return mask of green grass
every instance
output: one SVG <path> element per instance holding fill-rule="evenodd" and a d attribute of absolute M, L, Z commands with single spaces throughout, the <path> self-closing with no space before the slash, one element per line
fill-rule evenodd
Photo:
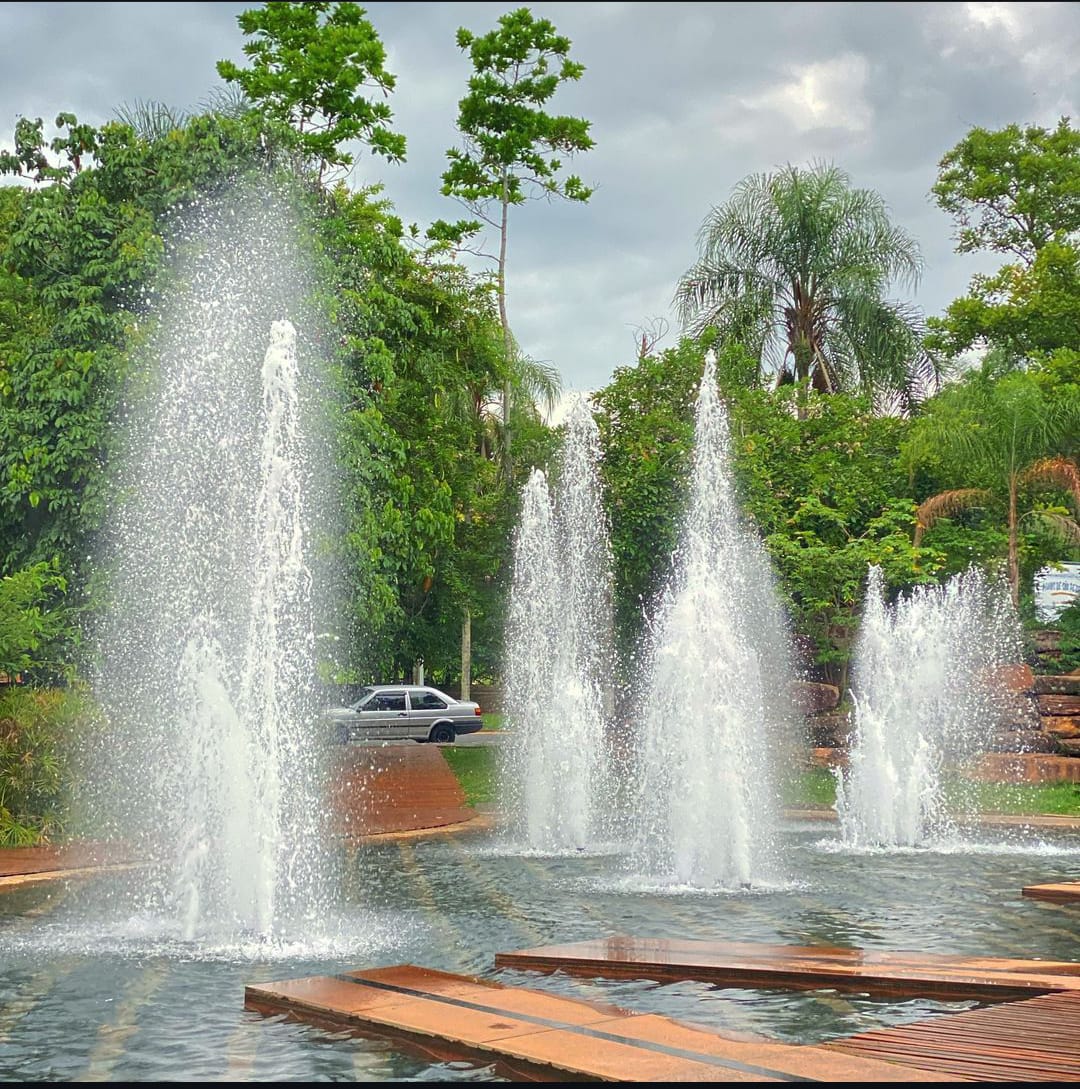
<path fill-rule="evenodd" d="M 790 781 L 784 791 L 784 804 L 792 808 L 826 806 L 831 807 L 835 802 L 835 779 L 831 772 L 823 768 L 811 768 Z"/>
<path fill-rule="evenodd" d="M 1066 783 L 1022 784 L 987 783 L 964 781 L 961 789 L 953 788 L 953 796 L 959 798 L 962 791 L 970 791 L 971 804 L 977 811 L 1015 814 L 1080 816 L 1080 784 Z M 497 750 L 493 745 L 444 747 L 442 751 L 462 786 L 468 805 L 492 804 L 498 800 L 497 781 Z M 831 807 L 835 804 L 835 779 L 827 769 L 815 768 L 803 772 L 790 781 L 784 793 L 784 804 L 792 808 Z"/>
<path fill-rule="evenodd" d="M 947 793 L 959 803 L 982 812 L 1037 815 L 1080 815 L 1080 784 L 1066 783 L 1014 784 L 972 781 L 966 780 L 948 784 Z M 800 774 L 788 784 L 784 797 L 785 804 L 791 807 L 833 806 L 835 802 L 835 778 L 827 769 L 813 768 Z"/>
<path fill-rule="evenodd" d="M 483 728 L 484 731 L 495 730 L 500 730 L 504 728 L 504 716 L 500 713 L 489 712 L 482 714 Z"/>
<path fill-rule="evenodd" d="M 497 751 L 492 745 L 473 746 L 444 746 L 441 751 L 461 784 L 467 804 L 473 806 L 491 803 L 497 801 Z"/>
<path fill-rule="evenodd" d="M 982 811 L 1035 815 L 1080 815 L 1080 784 L 1063 782 L 1059 783 L 1025 784 L 979 783 L 972 784 L 975 792 L 976 808 Z"/>

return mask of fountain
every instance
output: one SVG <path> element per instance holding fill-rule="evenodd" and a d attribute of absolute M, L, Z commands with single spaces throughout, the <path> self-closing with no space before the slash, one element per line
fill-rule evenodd
<path fill-rule="evenodd" d="M 788 636 L 767 553 L 739 512 L 730 465 L 730 439 L 727 415 L 716 386 L 714 355 L 708 353 L 697 404 L 690 501 L 670 580 L 660 599 L 651 631 L 648 678 L 639 730 L 638 831 L 632 859 L 635 870 L 667 885 L 733 889 L 777 880 L 775 813 L 779 810 L 772 751 L 792 721 Z"/>
<path fill-rule="evenodd" d="M 162 313 L 126 411 L 126 443 L 116 484 L 120 498 L 103 553 L 110 607 L 100 635 L 101 663 L 97 687 L 112 724 L 98 755 L 104 768 L 91 799 L 98 827 L 106 827 L 153 863 L 152 873 L 139 875 L 139 894 L 177 939 L 202 942 L 279 939 L 290 927 L 311 928 L 329 878 L 323 831 L 313 635 L 317 605 L 310 568 L 313 509 L 324 517 L 328 499 L 311 470 L 310 431 L 301 426 L 306 407 L 296 328 L 284 315 L 297 314 L 296 285 L 302 282 L 287 212 L 271 198 L 247 196 L 202 209 L 181 243 L 172 299 Z"/>
<path fill-rule="evenodd" d="M 851 847 L 911 847 L 956 839 L 958 814 L 968 807 L 962 793 L 948 800 L 945 780 L 967 759 L 981 751 L 996 722 L 995 689 L 988 681 L 996 667 L 1020 660 L 1020 627 L 1005 585 L 973 567 L 942 584 L 917 586 L 890 606 L 885 602 L 882 570 L 870 567 L 865 608 L 853 664 L 854 729 L 847 770 L 837 774 L 837 808 L 844 843 Z"/>
<path fill-rule="evenodd" d="M 513 582 L 507 628 L 506 691 L 512 722 L 503 778 L 517 838 L 532 852 L 558 853 L 595 847 L 611 835 L 611 768 L 605 724 L 610 721 L 611 616 L 609 547 L 597 476 L 599 433 L 586 401 L 579 401 L 568 418 L 555 495 L 551 495 L 544 472 L 534 469 L 524 490 L 522 512 L 515 541 Z"/>

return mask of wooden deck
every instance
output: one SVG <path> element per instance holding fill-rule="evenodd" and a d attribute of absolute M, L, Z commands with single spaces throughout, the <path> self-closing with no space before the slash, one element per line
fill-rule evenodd
<path fill-rule="evenodd" d="M 551 972 L 562 971 L 573 975 L 606 978 L 637 978 L 666 982 L 691 979 L 727 986 L 795 990 L 828 988 L 862 993 L 943 999 L 1010 999 L 1057 991 L 1080 991 L 1080 963 L 979 958 L 904 952 L 619 936 L 495 955 L 495 967 Z"/>
<path fill-rule="evenodd" d="M 518 1079 L 557 1081 L 573 1079 L 655 1082 L 676 1081 L 718 1082 L 759 1081 L 896 1082 L 959 1080 L 939 1071 L 927 1071 L 821 1046 L 797 1046 L 747 1038 L 734 1039 L 660 1017 L 408 965 L 398 966 L 249 986 L 245 993 L 245 1007 L 266 1014 L 287 1016 L 339 1031 L 344 1028 L 420 1050 L 425 1054 L 500 1063 Z"/>
<path fill-rule="evenodd" d="M 1055 993 L 1015 1002 L 935 1017 L 903 1026 L 866 1032 L 823 1045 L 827 1049 L 853 1056 L 891 1061 L 924 1072 L 951 1076 L 967 1080 L 1010 1082 L 1049 1081 L 1080 1082 L 1080 995 L 1073 993 Z"/>
<path fill-rule="evenodd" d="M 108 871 L 130 868 L 140 864 L 123 845 L 87 842 L 65 846 L 46 845 L 34 847 L 0 848 L 0 891 L 31 883 L 60 879 L 89 877 Z"/>
<path fill-rule="evenodd" d="M 1022 893 L 1025 897 L 1059 903 L 1080 903 L 1080 881 L 1070 883 L 1052 883 L 1027 886 L 1022 889 Z"/>

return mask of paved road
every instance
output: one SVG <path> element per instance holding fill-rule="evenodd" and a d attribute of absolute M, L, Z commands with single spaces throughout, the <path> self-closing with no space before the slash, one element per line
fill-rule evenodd
<path fill-rule="evenodd" d="M 473 746 L 494 745 L 499 743 L 505 735 L 502 731 L 481 731 L 471 734 L 460 735 L 456 740 L 455 744 L 459 746 Z"/>

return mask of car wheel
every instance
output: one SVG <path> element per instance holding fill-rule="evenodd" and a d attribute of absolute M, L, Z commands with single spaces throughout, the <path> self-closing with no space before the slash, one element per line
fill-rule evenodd
<path fill-rule="evenodd" d="M 453 743 L 457 737 L 454 728 L 446 722 L 435 726 L 432 730 L 430 736 L 431 741 L 437 743 Z"/>

